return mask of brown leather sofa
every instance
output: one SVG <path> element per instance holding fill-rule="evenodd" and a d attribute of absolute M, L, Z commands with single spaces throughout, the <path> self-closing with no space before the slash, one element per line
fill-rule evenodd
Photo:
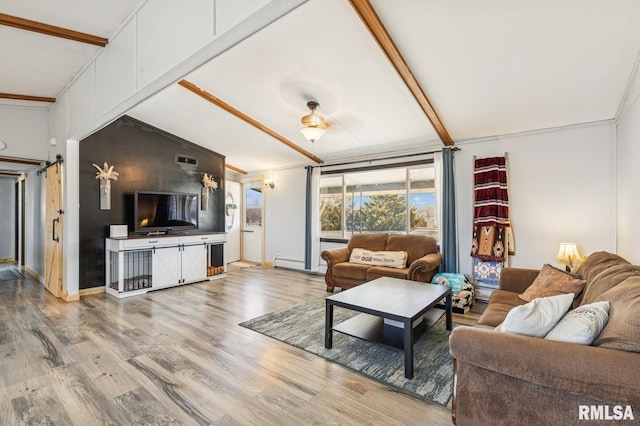
<path fill-rule="evenodd" d="M 636 424 L 640 419 L 640 266 L 635 266 L 617 255 L 605 252 L 598 252 L 588 256 L 576 272 L 587 282 L 582 293 L 574 302 L 574 307 L 602 300 L 609 300 L 609 321 L 594 343 L 589 346 L 501 332 L 493 329 L 501 324 L 511 308 L 527 303 L 518 297 L 536 278 L 538 271 L 530 269 L 506 268 L 502 270 L 499 287 L 492 295 L 486 309 L 475 327 L 460 326 L 454 329 L 450 337 L 450 349 L 454 362 L 454 392 L 452 406 L 453 422 L 459 426 L 476 425 L 549 425 L 594 424 L 580 420 L 580 411 L 594 407 L 596 416 L 615 416 L 615 406 L 621 412 L 632 408 L 634 420 L 624 419 L 603 423 Z"/>
<path fill-rule="evenodd" d="M 439 252 L 439 247 L 436 240 L 430 236 L 414 234 L 363 233 L 353 235 L 350 239 L 347 247 L 323 251 L 320 256 L 327 262 L 327 269 L 325 277 L 328 292 L 333 292 L 335 287 L 347 289 L 383 276 L 426 282 L 430 282 L 437 271 L 442 261 L 442 256 Z M 372 266 L 349 262 L 351 252 L 355 247 L 373 251 L 407 251 L 407 262 L 404 268 L 392 268 L 384 266 Z"/>

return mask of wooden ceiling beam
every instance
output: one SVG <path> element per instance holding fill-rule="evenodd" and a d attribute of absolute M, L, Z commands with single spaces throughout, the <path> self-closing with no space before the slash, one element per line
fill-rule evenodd
<path fill-rule="evenodd" d="M 3 25 L 34 32 L 84 43 L 104 47 L 108 44 L 108 39 L 76 31 L 39 22 L 0 13 L 0 25 Z"/>
<path fill-rule="evenodd" d="M 453 146 L 454 142 L 448 132 L 414 75 L 410 68 L 404 59 L 392 38 L 386 29 L 369 0 L 349 0 L 352 6 L 361 19 L 364 24 L 392 64 L 432 124 L 439 136 L 442 142 L 446 146 Z"/>
<path fill-rule="evenodd" d="M 248 174 L 248 172 L 242 169 L 231 165 L 227 163 L 225 165 L 226 169 L 227 168 L 241 174 Z"/>
<path fill-rule="evenodd" d="M 323 160 L 292 142 L 283 136 L 254 119 L 206 91 L 200 88 L 191 82 L 183 79 L 178 84 L 195 94 L 201 97 L 226 111 L 256 128 L 281 142 L 290 148 L 305 156 L 318 164 L 322 164 Z"/>
<path fill-rule="evenodd" d="M 20 94 L 0 93 L 0 98 L 6 99 L 10 99 L 28 101 L 46 102 L 55 103 L 57 99 L 52 97 L 47 97 L 27 95 Z"/>
<path fill-rule="evenodd" d="M 30 165 L 39 165 L 42 163 L 41 161 L 26 159 L 7 157 L 0 156 L 0 162 L 4 162 L 21 164 Z"/>

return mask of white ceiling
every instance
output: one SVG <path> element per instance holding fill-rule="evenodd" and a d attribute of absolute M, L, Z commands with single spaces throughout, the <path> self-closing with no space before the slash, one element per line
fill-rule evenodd
<path fill-rule="evenodd" d="M 610 119 L 614 118 L 640 50 L 640 33 L 637 29 L 640 7 L 638 0 L 531 0 L 514 2 L 503 0 L 370 0 L 454 141 Z M 390 152 L 428 150 L 441 145 L 433 128 L 347 0 L 312 0 L 208 63 L 185 78 L 326 161 L 361 156 L 381 156 Z M 249 171 L 308 164 L 311 160 L 176 84 L 130 110 L 129 115 L 225 155 L 228 163 Z M 56 96 L 100 48 L 0 26 L 0 57 L 11 58 L 9 65 L 0 67 L 0 92 Z M 109 38 L 136 5 L 138 0 L 92 1 L 0 0 L 0 12 Z M 299 133 L 299 118 L 307 113 L 306 100 L 313 98 L 320 102 L 320 110 L 331 126 L 321 140 L 311 144 Z"/>

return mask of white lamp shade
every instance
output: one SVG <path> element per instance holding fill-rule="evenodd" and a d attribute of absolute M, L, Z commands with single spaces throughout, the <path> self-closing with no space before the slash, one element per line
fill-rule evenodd
<path fill-rule="evenodd" d="M 322 137 L 322 136 L 325 132 L 325 129 L 318 127 L 306 127 L 301 128 L 301 132 L 306 139 L 312 142 L 314 142 Z"/>
<path fill-rule="evenodd" d="M 570 267 L 573 267 L 575 262 L 581 258 L 575 243 L 564 243 L 563 241 L 560 245 L 556 258 L 558 261 Z"/>

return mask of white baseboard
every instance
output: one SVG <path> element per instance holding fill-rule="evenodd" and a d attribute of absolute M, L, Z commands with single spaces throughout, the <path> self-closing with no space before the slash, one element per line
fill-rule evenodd
<path fill-rule="evenodd" d="M 304 270 L 304 260 L 287 259 L 275 257 L 273 264 L 274 267 L 279 267 L 297 270 Z"/>

